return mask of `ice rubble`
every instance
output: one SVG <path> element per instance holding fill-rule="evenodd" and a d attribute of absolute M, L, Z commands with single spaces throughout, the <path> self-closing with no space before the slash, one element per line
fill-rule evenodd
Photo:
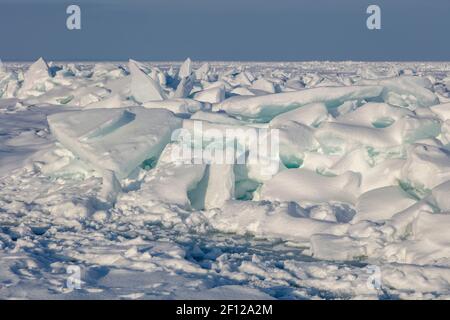
<path fill-rule="evenodd" d="M 15 168 L 32 162 L 31 168 L 64 184 L 75 177 L 87 184 L 98 184 L 89 193 L 110 205 L 106 207 L 93 206 L 90 199 L 65 199 L 37 196 L 34 201 L 42 204 L 48 200 L 48 213 L 80 227 L 74 220 L 106 221 L 112 213 L 119 219 L 136 219 L 136 223 L 159 222 L 166 226 L 186 226 L 196 231 L 213 230 L 287 241 L 302 245 L 303 253 L 321 260 L 360 260 L 386 266 L 386 281 L 395 286 L 408 287 L 404 281 L 395 277 L 391 262 L 400 270 L 414 264 L 419 276 L 426 274 L 437 281 L 433 269 L 437 266 L 447 270 L 450 266 L 449 238 L 446 231 L 450 226 L 450 116 L 445 79 L 435 79 L 414 72 L 409 76 L 388 67 L 386 72 L 369 69 L 351 73 L 320 73 L 322 65 L 313 65 L 317 72 L 296 69 L 290 65 L 272 69 L 254 69 L 206 63 L 195 69 L 195 64 L 188 58 L 177 72 L 164 65 L 156 66 L 131 60 L 125 65 L 99 64 L 88 70 L 77 64 L 63 65 L 59 70 L 40 59 L 21 75 L 21 71 L 2 70 L 0 76 L 1 114 L 53 107 L 47 118 L 49 135 L 44 134 L 45 129 L 25 133 L 21 125 L 17 137 L 1 136 L 0 143 L 5 168 Z M 200 123 L 207 140 L 231 130 L 272 129 L 279 131 L 279 157 L 276 170 L 264 176 L 267 163 L 224 164 L 174 160 L 173 156 L 184 146 L 171 135 L 179 128 L 193 134 Z M 39 153 L 25 141 L 46 141 Z M 210 147 L 205 141 L 191 141 L 205 151 Z M 435 285 L 441 289 L 450 283 L 450 277 L 441 284 Z M 1 168 L 2 176 L 10 170 Z M 16 149 L 14 157 L 8 153 Z M 429 290 L 431 284 L 421 286 Z"/>

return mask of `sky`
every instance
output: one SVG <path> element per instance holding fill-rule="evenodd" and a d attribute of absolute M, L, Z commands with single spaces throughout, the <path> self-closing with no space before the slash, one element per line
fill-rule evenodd
<path fill-rule="evenodd" d="M 273 61 L 337 60 L 361 60 L 370 61 L 383 60 L 406 61 L 450 61 L 450 0 L 77 0 L 0 0 L 0 58 L 5 61 L 32 61 L 41 56 L 48 60 L 80 61 L 93 60 L 126 60 L 130 58 L 148 61 L 179 61 L 189 57 L 195 60 Z M 66 8 L 71 4 L 80 5 L 82 29 L 69 31 L 66 27 Z M 367 8 L 371 3 L 381 7 L 381 30 L 368 30 L 366 26 Z"/>

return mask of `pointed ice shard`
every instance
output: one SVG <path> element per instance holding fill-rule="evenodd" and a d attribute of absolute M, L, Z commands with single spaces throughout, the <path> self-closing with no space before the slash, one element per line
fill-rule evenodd
<path fill-rule="evenodd" d="M 173 97 L 174 98 L 184 98 L 188 97 L 192 89 L 194 84 L 192 78 L 193 77 L 184 77 L 186 78 L 182 78 L 178 85 Z"/>
<path fill-rule="evenodd" d="M 118 179 L 123 179 L 147 159 L 157 158 L 171 138 L 172 131 L 181 127 L 182 122 L 169 111 L 162 109 L 147 109 L 140 107 L 130 108 L 102 109 L 94 109 L 82 111 L 72 111 L 53 114 L 48 117 L 49 127 L 54 137 L 65 147 L 91 167 L 101 173 L 107 170 L 113 172 Z"/>
<path fill-rule="evenodd" d="M 141 70 L 136 62 L 130 59 L 129 64 L 129 69 L 131 77 L 131 93 L 136 100 L 141 103 L 149 101 L 158 101 L 165 100 L 167 97 L 160 85 Z"/>
<path fill-rule="evenodd" d="M 190 58 L 187 58 L 181 66 L 179 72 L 179 78 L 182 79 L 191 75 L 192 71 L 192 62 Z"/>
<path fill-rule="evenodd" d="M 48 65 L 42 57 L 35 62 L 31 65 L 24 75 L 24 80 L 21 88 L 19 94 L 22 97 L 29 95 L 29 91 L 34 90 L 43 84 L 47 80 L 51 77 L 50 76 Z"/>
<path fill-rule="evenodd" d="M 195 72 L 196 79 L 200 80 L 205 79 L 210 69 L 210 67 L 209 63 L 205 62 L 207 63 L 202 64 L 202 66 L 198 69 Z"/>

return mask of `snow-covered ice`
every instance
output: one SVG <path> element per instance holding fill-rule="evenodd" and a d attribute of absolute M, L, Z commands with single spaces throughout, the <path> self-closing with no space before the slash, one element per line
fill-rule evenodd
<path fill-rule="evenodd" d="M 450 298 L 450 63 L 284 62 L 277 63 L 183 62 L 65 63 L 47 62 L 42 58 L 34 63 L 4 63 L 0 71 L 0 298 L 226 299 L 230 298 L 257 299 Z M 213 152 L 226 152 L 236 145 L 218 144 L 214 138 L 233 132 L 277 132 L 277 158 L 262 153 L 261 140 L 248 140 L 259 148 L 240 155 L 241 162 L 214 162 Z M 79 271 L 79 288 L 73 286 L 74 268 Z M 189 159 L 178 156 L 193 147 Z M 236 147 L 242 147 L 242 140 L 237 140 Z M 256 156 L 261 162 L 250 162 Z"/>

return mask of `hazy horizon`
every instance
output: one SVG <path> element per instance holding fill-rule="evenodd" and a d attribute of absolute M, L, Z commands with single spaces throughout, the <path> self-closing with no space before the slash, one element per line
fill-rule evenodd
<path fill-rule="evenodd" d="M 32 61 L 41 56 L 51 61 L 124 61 L 130 58 L 148 61 L 182 61 L 187 57 L 199 61 L 418 61 L 450 61 L 450 43 L 445 40 L 450 29 L 450 0 L 435 0 L 428 2 L 421 0 L 376 0 L 342 0 L 338 3 L 334 0 L 283 0 L 273 1 L 247 0 L 230 0 L 223 2 L 216 0 L 149 0 L 129 0 L 125 2 L 117 0 L 80 0 L 76 2 L 82 9 L 82 29 L 74 31 L 66 30 L 66 7 L 74 2 L 63 0 L 0 0 L 0 58 L 4 61 Z M 366 9 L 371 3 L 381 6 L 381 30 L 368 30 L 366 26 Z"/>

